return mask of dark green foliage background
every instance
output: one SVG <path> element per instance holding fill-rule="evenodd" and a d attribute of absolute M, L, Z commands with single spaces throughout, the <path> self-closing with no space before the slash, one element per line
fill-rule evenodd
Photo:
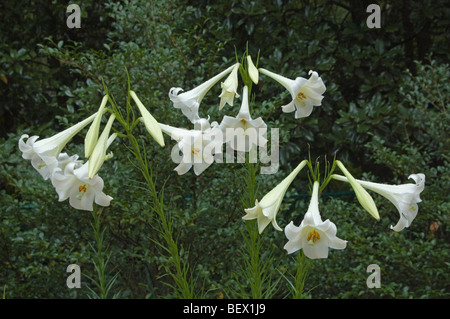
<path fill-rule="evenodd" d="M 395 207 L 381 197 L 375 197 L 382 218 L 378 223 L 362 210 L 352 195 L 321 197 L 321 212 L 324 219 L 329 218 L 338 226 L 338 236 L 349 241 L 347 250 L 331 251 L 328 260 L 314 260 L 305 286 L 307 298 L 448 298 L 449 248 L 448 236 L 449 190 L 449 47 L 450 1 L 381 1 L 381 29 L 369 29 L 366 25 L 368 1 L 85 1 L 81 3 L 81 29 L 67 29 L 66 1 L 0 1 L 0 95 L 0 287 L 8 298 L 87 298 L 89 280 L 83 276 L 83 289 L 68 289 L 66 267 L 73 263 L 80 265 L 83 274 L 91 274 L 93 270 L 89 245 L 93 243 L 90 214 L 72 209 L 67 202 L 59 203 L 51 183 L 43 181 L 27 161 L 22 159 L 16 143 L 22 134 L 49 136 L 88 116 L 98 108 L 103 94 L 102 78 L 119 103 L 125 103 L 128 68 L 132 88 L 159 122 L 184 127 L 191 125 L 171 104 L 167 94 L 171 87 L 193 88 L 233 63 L 236 51 L 240 57 L 247 45 L 253 58 L 260 52 L 260 66 L 292 78 L 307 76 L 309 70 L 318 71 L 327 87 L 322 106 L 316 107 L 310 117 L 298 120 L 291 114 L 282 113 L 281 108 L 290 98 L 284 89 L 261 74 L 259 85 L 252 87 L 257 99 L 252 105 L 253 117 L 262 116 L 269 126 L 280 128 L 280 171 L 275 175 L 258 176 L 260 198 L 307 155 L 309 144 L 312 157 L 322 162 L 335 154 L 358 177 L 384 183 L 407 183 L 409 174 L 423 172 L 427 177 L 418 216 L 410 228 L 396 234 L 388 228 L 399 220 Z M 141 141 L 146 147 L 160 188 L 165 181 L 165 208 L 174 220 L 177 240 L 197 279 L 197 295 L 209 298 L 246 297 L 237 283 L 246 284 L 240 269 L 243 258 L 242 165 L 215 164 L 198 177 L 191 172 L 178 177 L 169 158 L 173 142 L 166 138 L 166 148 L 159 149 L 144 130 L 140 128 Z M 105 179 L 105 192 L 115 198 L 111 207 L 105 210 L 103 222 L 111 252 L 110 273 L 120 272 L 113 290 L 123 298 L 171 298 L 173 294 L 163 267 L 169 258 L 154 242 L 159 235 L 142 179 L 130 163 L 125 141 L 119 140 L 111 148 L 115 158 L 105 163 L 100 174 Z M 286 279 L 294 274 L 294 256 L 288 256 L 282 248 L 285 242 L 284 234 L 268 229 L 263 233 L 263 248 L 274 257 L 272 283 L 283 277 L 267 298 L 289 298 Z M 307 176 L 303 171 L 289 189 L 278 218 L 282 227 L 292 220 L 299 225 L 309 202 Z M 201 115 L 219 121 L 224 114 L 218 111 L 219 86 L 215 86 L 205 97 L 200 110 Z M 381 267 L 381 289 L 368 289 L 366 267 L 374 262 Z M 69 154 L 83 154 L 83 132 L 66 147 Z M 350 192 L 348 186 L 333 181 L 325 191 L 333 194 Z M 230 116 L 238 111 L 238 103 L 223 110 Z"/>

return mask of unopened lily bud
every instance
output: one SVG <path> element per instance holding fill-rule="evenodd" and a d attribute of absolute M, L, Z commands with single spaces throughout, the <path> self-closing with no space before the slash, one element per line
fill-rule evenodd
<path fill-rule="evenodd" d="M 143 122 L 147 130 L 150 134 L 161 147 L 165 146 L 164 140 L 161 129 L 157 121 L 156 120 L 145 107 L 139 99 L 134 91 L 130 91 L 130 95 L 133 99 L 138 107 L 140 112 L 142 116 L 141 119 Z"/>
<path fill-rule="evenodd" d="M 97 112 L 93 122 L 90 127 L 86 135 L 85 140 L 85 158 L 89 158 L 97 143 L 98 139 L 100 125 L 102 116 L 103 116 L 104 110 L 105 107 L 108 100 L 108 97 L 109 96 L 105 95 L 102 100 L 101 104 Z"/>
<path fill-rule="evenodd" d="M 108 148 L 108 144 L 109 134 L 116 115 L 112 114 L 109 119 L 93 151 L 89 160 L 89 164 L 88 175 L 91 180 L 97 173 L 105 161 L 107 148 Z"/>
<path fill-rule="evenodd" d="M 356 180 L 348 171 L 341 162 L 338 160 L 335 162 L 347 178 L 354 191 L 359 202 L 364 209 L 377 220 L 380 219 L 378 211 L 372 197 L 368 193 Z"/>
<path fill-rule="evenodd" d="M 248 68 L 248 73 L 252 81 L 256 84 L 258 84 L 259 78 L 259 73 L 253 62 L 250 55 L 247 56 Z"/>

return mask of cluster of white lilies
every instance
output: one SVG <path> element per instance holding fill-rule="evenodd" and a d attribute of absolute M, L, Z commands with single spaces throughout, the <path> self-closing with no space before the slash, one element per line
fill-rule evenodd
<path fill-rule="evenodd" d="M 253 119 L 250 113 L 249 102 L 249 87 L 253 83 L 258 84 L 260 73 L 278 82 L 288 90 L 292 98 L 290 102 L 282 107 L 283 112 L 289 113 L 295 111 L 295 118 L 304 118 L 311 114 L 315 105 L 320 107 L 326 87 L 316 71 L 309 71 L 309 79 L 298 77 L 294 80 L 255 66 L 250 55 L 192 90 L 184 92 L 181 88 L 172 88 L 169 93 L 169 97 L 174 107 L 181 110 L 194 126 L 194 129 L 177 128 L 157 122 L 132 90 L 130 94 L 141 114 L 139 121 L 143 123 L 150 134 L 161 147 L 165 145 L 162 132 L 169 135 L 178 142 L 173 150 L 183 152 L 183 158 L 175 169 L 179 175 L 184 174 L 192 168 L 195 174 L 199 175 L 213 163 L 211 155 L 220 152 L 224 143 L 232 143 L 233 150 L 248 152 L 257 145 L 252 145 L 249 140 L 236 146 L 225 133 L 229 129 L 239 128 L 244 141 L 249 130 L 264 129 L 268 127 L 261 117 Z M 111 133 L 112 125 L 116 118 L 114 111 L 106 107 L 110 96 L 105 95 L 97 112 L 79 123 L 51 137 L 41 140 L 36 136 L 21 135 L 19 146 L 23 158 L 31 161 L 32 166 L 38 171 L 45 180 L 50 179 L 61 201 L 68 199 L 71 206 L 80 210 L 93 210 L 93 203 L 102 206 L 109 206 L 112 197 L 103 193 L 104 182 L 98 173 L 104 162 L 112 157 L 112 153 L 107 154 L 108 149 L 119 133 Z M 392 229 L 397 232 L 409 226 L 418 213 L 417 203 L 421 201 L 420 194 L 424 190 L 425 174 L 413 174 L 408 177 L 414 180 L 416 184 L 388 185 L 358 180 L 352 176 L 339 160 L 334 162 L 344 175 L 331 174 L 329 178 L 349 183 L 353 189 L 361 206 L 378 220 L 379 216 L 376 205 L 366 189 L 385 197 L 394 204 L 401 216 L 398 222 Z M 289 254 L 302 249 L 308 258 L 327 258 L 329 248 L 344 249 L 348 242 L 337 237 L 337 226 L 328 219 L 323 222 L 319 210 L 320 183 L 315 179 L 312 186 L 312 198 L 308 209 L 301 224 L 296 227 L 292 221 L 283 229 L 288 240 L 284 247 Z M 245 220 L 257 219 L 258 228 L 260 233 L 271 223 L 276 230 L 283 231 L 276 221 L 277 214 L 288 187 L 299 173 L 310 161 L 304 160 L 283 180 L 252 207 L 245 209 Z M 220 124 L 199 116 L 199 107 L 204 97 L 213 86 L 227 76 L 221 84 L 219 111 L 227 104 L 233 107 L 234 97 L 238 98 L 238 73 L 240 73 L 244 83 L 242 90 L 242 100 L 239 112 L 236 117 L 224 116 Z M 90 123 L 89 129 L 85 137 L 85 162 L 78 159 L 79 155 L 70 155 L 62 152 L 67 143 Z M 111 113 L 99 137 L 101 121 L 106 112 Z"/>

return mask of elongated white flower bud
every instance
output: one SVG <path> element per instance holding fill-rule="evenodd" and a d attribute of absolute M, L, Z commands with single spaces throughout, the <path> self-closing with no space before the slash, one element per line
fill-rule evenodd
<path fill-rule="evenodd" d="M 89 161 L 88 176 L 91 180 L 97 173 L 103 164 L 105 160 L 106 156 L 106 152 L 108 145 L 109 134 L 116 115 L 112 114 L 109 119 L 92 153 L 91 157 Z"/>
<path fill-rule="evenodd" d="M 92 124 L 91 124 L 85 138 L 85 158 L 89 158 L 97 143 L 98 139 L 100 125 L 103 114 L 104 109 L 108 100 L 108 96 L 106 95 L 105 95 L 102 100 L 101 104 Z"/>
<path fill-rule="evenodd" d="M 142 117 L 141 118 L 147 130 L 150 134 L 161 147 L 165 146 L 163 135 L 160 127 L 157 121 L 156 120 L 145 107 L 139 99 L 134 91 L 130 91 L 130 95 L 133 99 L 138 107 L 140 112 L 141 112 Z"/>
<path fill-rule="evenodd" d="M 259 74 L 258 70 L 253 63 L 253 62 L 250 55 L 247 56 L 248 68 L 248 73 L 252 81 L 256 84 L 258 84 L 259 80 Z"/>
<path fill-rule="evenodd" d="M 380 219 L 378 211 L 372 197 L 368 193 L 356 180 L 348 171 L 342 163 L 338 160 L 336 160 L 336 164 L 341 170 L 347 178 L 354 191 L 359 202 L 364 209 L 377 220 Z"/>

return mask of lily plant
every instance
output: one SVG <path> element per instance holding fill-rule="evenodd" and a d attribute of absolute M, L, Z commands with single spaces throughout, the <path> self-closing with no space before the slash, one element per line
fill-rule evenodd
<path fill-rule="evenodd" d="M 71 206 L 79 210 L 94 211 L 95 205 L 109 207 L 113 198 L 103 192 L 105 184 L 99 173 L 105 161 L 112 157 L 112 153 L 107 154 L 109 148 L 117 137 L 128 139 L 130 152 L 136 159 L 135 165 L 141 173 L 149 189 L 153 202 L 152 211 L 158 215 L 161 233 L 171 254 L 170 261 L 177 271 L 170 273 L 177 285 L 179 297 L 191 298 L 193 294 L 193 286 L 188 283 L 188 267 L 183 266 L 173 232 L 172 223 L 164 211 L 162 195 L 157 191 L 145 148 L 140 148 L 140 143 L 132 131 L 141 122 L 153 140 L 161 147 L 165 147 L 164 134 L 168 135 L 176 142 L 171 154 L 172 160 L 178 164 L 174 169 L 179 176 L 192 171 L 197 177 L 206 170 L 222 152 L 223 143 L 227 143 L 235 151 L 248 153 L 249 159 L 256 151 L 257 147 L 265 146 L 267 139 L 260 140 L 259 130 L 266 132 L 268 126 L 261 116 L 257 117 L 258 108 L 250 108 L 256 99 L 252 92 L 252 86 L 258 84 L 260 73 L 280 83 L 291 94 L 291 101 L 281 107 L 284 113 L 295 112 L 295 119 L 301 119 L 310 116 L 315 107 L 322 105 L 326 86 L 317 72 L 309 70 L 309 78 L 298 77 L 291 79 L 259 66 L 259 53 L 255 65 L 247 50 L 243 58 L 203 83 L 188 91 L 172 86 L 168 94 L 174 108 L 179 109 L 195 128 L 187 129 L 160 123 L 131 88 L 129 83 L 125 117 L 105 87 L 105 94 L 97 111 L 82 121 L 51 137 L 39 140 L 39 136 L 21 135 L 18 145 L 24 159 L 30 160 L 32 165 L 46 181 L 50 179 L 61 202 L 68 199 Z M 283 231 L 276 220 L 289 188 L 305 166 L 309 168 L 308 175 L 312 191 L 308 208 L 298 227 L 291 221 L 283 228 L 287 241 L 284 247 L 288 254 L 301 251 L 310 259 L 328 258 L 329 249 L 341 250 L 347 248 L 347 241 L 337 237 L 337 226 L 327 218 L 324 222 L 319 211 L 320 195 L 332 179 L 349 183 L 362 207 L 377 221 L 381 217 L 373 199 L 367 190 L 377 193 L 391 201 L 399 212 L 400 218 L 396 225 L 390 227 L 395 231 L 400 231 L 410 226 L 417 215 L 420 196 L 425 184 L 425 174 L 413 174 L 409 176 L 416 184 L 388 185 L 355 179 L 341 161 L 334 159 L 331 167 L 326 166 L 325 176 L 321 179 L 317 162 L 314 169 L 310 158 L 302 161 L 273 188 L 258 201 L 254 179 L 256 168 L 248 161 L 248 197 L 244 203 L 242 219 L 248 221 L 253 229 L 250 233 L 259 237 L 270 223 L 276 231 Z M 223 115 L 222 120 L 210 122 L 210 115 L 205 118 L 199 115 L 199 109 L 207 93 L 219 82 L 221 91 L 217 103 L 219 113 L 223 112 L 226 104 L 232 107 L 237 97 L 242 99 L 237 116 Z M 71 156 L 63 151 L 68 142 L 79 133 L 91 123 L 85 136 L 84 152 L 85 162 L 76 154 Z M 258 240 L 252 236 L 247 243 L 252 268 L 256 263 L 260 246 Z M 100 127 L 105 113 L 110 113 L 100 136 Z M 133 111 L 132 100 L 140 113 Z M 344 175 L 334 174 L 337 167 Z M 241 92 L 239 85 L 240 78 L 243 83 Z"/>

